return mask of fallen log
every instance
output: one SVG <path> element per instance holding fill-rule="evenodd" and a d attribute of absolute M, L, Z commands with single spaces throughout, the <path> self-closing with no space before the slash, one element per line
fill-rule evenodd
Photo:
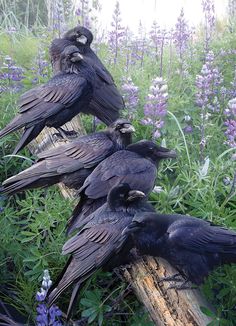
<path fill-rule="evenodd" d="M 125 281 L 130 283 L 139 300 L 143 303 L 155 325 L 162 326 L 205 326 L 213 320 L 209 317 L 204 315 L 200 308 L 202 306 L 212 310 L 212 308 L 202 295 L 198 289 L 191 289 L 179 291 L 175 289 L 168 289 L 170 282 L 159 282 L 163 277 L 167 277 L 176 274 L 176 270 L 161 258 L 143 257 L 129 267 L 121 269 L 121 274 Z M 36 154 L 55 146 L 58 146 L 62 143 L 54 138 L 55 130 L 45 128 L 37 138 L 29 147 L 32 152 Z M 64 129 L 77 131 L 79 135 L 86 134 L 79 117 L 75 117 L 72 121 L 63 126 Z M 64 197 L 73 199 L 74 195 L 73 192 L 61 184 L 59 186 Z"/>

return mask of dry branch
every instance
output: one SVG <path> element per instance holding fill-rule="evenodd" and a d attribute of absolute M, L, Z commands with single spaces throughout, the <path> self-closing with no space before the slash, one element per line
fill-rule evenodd
<path fill-rule="evenodd" d="M 165 325 L 170 326 L 205 326 L 212 320 L 201 312 L 200 307 L 201 306 L 207 307 L 212 310 L 212 309 L 197 289 L 191 290 L 183 290 L 179 291 L 174 289 L 167 290 L 167 286 L 171 285 L 167 282 L 158 283 L 161 278 L 175 274 L 176 272 L 167 262 L 161 259 L 156 259 L 149 257 L 144 257 L 137 262 L 132 264 L 129 268 L 122 269 L 122 277 L 131 284 L 134 291 L 139 299 L 145 306 L 155 324 L 159 326 Z M 35 153 L 39 153 L 44 150 L 54 146 L 58 146 L 62 142 L 56 142 L 54 137 L 52 136 L 55 130 L 45 128 L 45 129 L 37 138 L 30 147 L 31 151 Z M 80 118 L 76 117 L 70 122 L 65 125 L 67 130 L 76 130 L 80 136 L 85 133 Z M 73 192 L 68 189 L 64 186 L 60 184 L 60 188 L 64 197 L 73 198 Z"/>

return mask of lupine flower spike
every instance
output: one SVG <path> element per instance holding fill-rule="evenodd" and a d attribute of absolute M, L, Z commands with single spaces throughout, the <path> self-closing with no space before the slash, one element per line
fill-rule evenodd
<path fill-rule="evenodd" d="M 49 308 L 48 309 L 46 302 L 45 304 L 45 299 L 48 291 L 52 284 L 48 270 L 44 270 L 44 274 L 42 284 L 40 291 L 38 291 L 36 295 L 36 299 L 39 303 L 36 309 L 37 310 L 37 314 L 36 319 L 37 326 L 62 326 L 62 324 L 60 321 L 60 317 L 62 314 L 61 310 L 57 307 L 58 306 L 53 305 Z"/>

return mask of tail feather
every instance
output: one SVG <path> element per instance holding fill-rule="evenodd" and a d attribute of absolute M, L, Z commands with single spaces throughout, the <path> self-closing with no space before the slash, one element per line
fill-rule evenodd
<path fill-rule="evenodd" d="M 38 178 L 33 179 L 33 181 L 31 177 L 31 179 L 24 179 L 13 183 L 7 186 L 3 186 L 1 190 L 2 195 L 3 194 L 12 195 L 21 191 L 28 189 L 30 189 L 29 185 L 33 183 Z"/>
<path fill-rule="evenodd" d="M 74 288 L 70 299 L 69 305 L 67 310 L 67 314 L 66 316 L 68 322 L 69 320 L 70 319 L 72 315 L 78 298 L 79 292 L 80 287 L 81 283 L 77 283 Z"/>
<path fill-rule="evenodd" d="M 27 145 L 34 139 L 38 136 L 41 131 L 43 130 L 44 126 L 43 124 L 37 124 L 25 129 L 21 138 L 19 142 L 13 152 L 14 156 L 16 154 Z"/>
<path fill-rule="evenodd" d="M 0 131 L 0 138 L 2 138 L 11 133 L 20 129 L 24 126 L 24 122 L 22 121 L 21 116 L 17 115 L 19 116 L 17 116 L 4 128 Z"/>

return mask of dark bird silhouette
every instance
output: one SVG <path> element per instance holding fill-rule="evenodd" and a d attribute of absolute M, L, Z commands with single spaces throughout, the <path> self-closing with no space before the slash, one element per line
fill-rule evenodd
<path fill-rule="evenodd" d="M 71 285 L 77 283 L 73 291 L 67 314 L 69 319 L 74 305 L 76 301 L 80 285 L 92 275 L 96 271 L 102 267 L 105 267 L 115 257 L 115 262 L 116 266 L 122 264 L 123 258 L 129 251 L 133 247 L 127 236 L 122 236 L 122 231 L 132 220 L 135 213 L 140 211 L 153 210 L 152 206 L 146 202 L 146 198 L 143 192 L 136 190 L 131 190 L 128 184 L 121 184 L 111 189 L 108 195 L 107 202 L 94 213 L 93 216 L 80 232 L 67 241 L 62 250 L 62 255 L 70 254 L 71 255 L 65 267 L 55 283 L 50 290 L 48 301 L 50 305 Z"/>
<path fill-rule="evenodd" d="M 28 189 L 43 187 L 47 187 L 57 183 L 62 182 L 69 188 L 79 189 L 83 184 L 86 178 L 101 161 L 115 152 L 124 148 L 132 142 L 132 134 L 135 130 L 129 121 L 123 119 L 119 119 L 111 124 L 106 130 L 83 136 L 71 142 L 49 150 L 38 155 L 39 161 L 27 169 L 8 179 L 3 182 L 1 192 L 10 195 Z"/>
<path fill-rule="evenodd" d="M 60 57 L 60 72 L 57 74 L 45 84 L 34 88 L 28 91 L 21 96 L 19 101 L 20 111 L 18 115 L 0 132 L 0 138 L 23 127 L 24 131 L 19 142 L 14 151 L 15 154 L 24 147 L 38 135 L 42 131 L 45 126 L 58 128 L 70 120 L 80 112 L 95 114 L 93 110 L 87 109 L 92 97 L 95 77 L 95 73 L 92 67 L 84 60 L 77 47 L 70 46 L 65 48 Z"/>
<path fill-rule="evenodd" d="M 126 150 L 122 150 L 113 154 L 100 163 L 86 179 L 83 185 L 79 191 L 81 197 L 80 201 L 76 207 L 68 224 L 68 233 L 71 233 L 83 220 L 106 201 L 106 197 L 111 188 L 121 183 L 127 183 L 133 189 L 138 189 L 147 194 L 151 192 L 154 186 L 158 165 L 161 159 L 177 157 L 175 151 L 158 146 L 153 141 L 144 141 L 144 140 L 127 146 Z"/>
<path fill-rule="evenodd" d="M 182 215 L 170 215 L 150 213 L 137 213 L 133 219 L 131 224 L 123 231 L 123 234 L 131 234 L 135 245 L 141 254 L 161 257 L 165 259 L 177 269 L 182 276 L 199 286 L 208 275 L 211 270 L 220 265 L 230 263 L 236 263 L 236 233 L 223 227 L 213 225 L 209 222 L 198 218 Z"/>
<path fill-rule="evenodd" d="M 124 102 L 122 97 L 118 90 L 110 73 L 104 66 L 103 64 L 94 52 L 90 47 L 93 40 L 93 34 L 86 28 L 82 26 L 77 26 L 70 30 L 60 39 L 54 39 L 49 50 L 54 71 L 57 72 L 60 67 L 59 62 L 60 55 L 66 46 L 73 44 L 79 48 L 79 50 L 87 61 L 92 66 L 96 73 L 96 88 L 95 86 L 92 100 L 89 105 L 89 109 L 94 112 L 97 117 L 106 124 L 108 125 L 119 117 L 119 111 L 124 108 Z"/>

